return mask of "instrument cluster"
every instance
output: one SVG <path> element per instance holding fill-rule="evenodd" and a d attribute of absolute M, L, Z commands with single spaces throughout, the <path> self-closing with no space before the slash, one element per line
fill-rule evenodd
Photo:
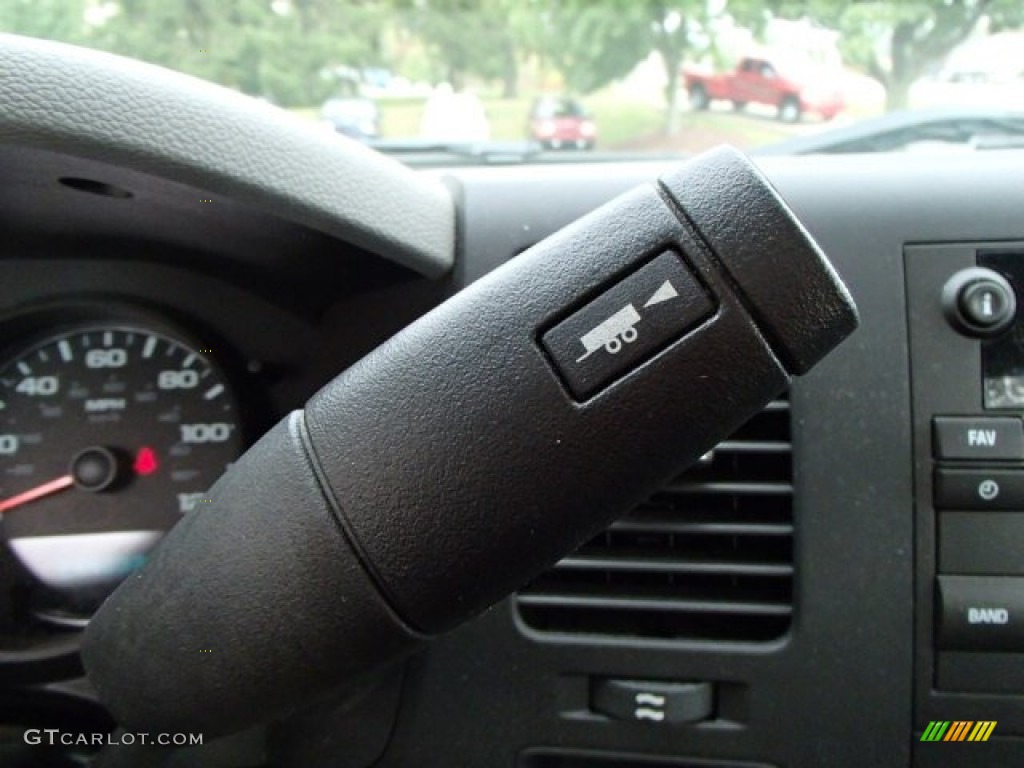
<path fill-rule="evenodd" d="M 242 367 L 233 352 L 196 329 L 126 303 L 84 302 L 19 313 L 0 326 L 0 580 L 0 662 L 74 655 L 81 630 L 106 596 L 143 563 L 168 529 L 184 516 L 200 511 L 211 485 L 242 452 L 251 436 L 250 406 L 240 398 Z"/>

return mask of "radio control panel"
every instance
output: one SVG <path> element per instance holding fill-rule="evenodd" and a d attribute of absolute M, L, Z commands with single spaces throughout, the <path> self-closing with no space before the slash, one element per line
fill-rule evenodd
<path fill-rule="evenodd" d="M 999 720 L 1004 734 L 1024 718 L 1024 311 L 1017 308 L 1024 295 L 1024 243 L 966 243 L 909 246 L 905 249 L 915 453 L 915 660 L 916 723 L 942 717 L 951 707 L 978 720 Z"/>

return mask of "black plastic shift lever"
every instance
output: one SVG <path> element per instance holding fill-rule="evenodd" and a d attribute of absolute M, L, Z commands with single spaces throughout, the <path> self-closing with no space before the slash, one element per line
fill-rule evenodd
<path fill-rule="evenodd" d="M 856 308 L 821 252 L 759 172 L 737 152 L 721 148 L 605 205 L 467 288 L 346 371 L 262 438 L 210 491 L 213 502 L 190 514 L 168 535 L 147 564 L 111 596 L 87 628 L 83 653 L 86 667 L 105 704 L 129 728 L 225 733 L 290 711 L 324 691 L 411 650 L 420 640 L 455 627 L 507 595 L 627 511 L 737 428 L 856 328 Z"/>

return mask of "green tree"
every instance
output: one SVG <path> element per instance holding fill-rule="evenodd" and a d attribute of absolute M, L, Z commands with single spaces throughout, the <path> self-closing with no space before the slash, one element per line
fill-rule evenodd
<path fill-rule="evenodd" d="M 1024 9 L 1019 0 L 947 0 L 925 2 L 921 0 L 889 0 L 885 2 L 866 1 L 849 3 L 838 0 L 781 0 L 773 5 L 779 15 L 791 17 L 805 15 L 841 31 L 840 46 L 846 60 L 861 68 L 885 86 L 888 109 L 900 109 L 908 106 L 911 85 L 945 59 L 954 48 L 966 40 L 976 30 L 983 17 L 998 27 L 1015 27 L 1021 25 Z"/>
<path fill-rule="evenodd" d="M 670 3 L 659 0 L 619 0 L 597 3 L 580 0 L 553 0 L 547 16 L 548 36 L 545 47 L 548 56 L 562 72 L 568 85 L 574 90 L 584 93 L 590 92 L 626 75 L 652 52 L 657 53 L 663 65 L 665 77 L 665 134 L 672 135 L 679 130 L 681 118 L 680 70 L 685 57 L 694 47 L 695 34 L 706 27 L 708 4 L 703 0 L 676 0 Z"/>
<path fill-rule="evenodd" d="M 87 36 L 87 25 L 85 20 L 86 0 L 5 0 L 0 6 L 0 31 L 34 37 L 72 43 L 83 43 Z"/>
<path fill-rule="evenodd" d="M 79 33 L 46 26 L 45 7 L 61 5 L 61 12 L 52 14 L 66 25 L 82 24 L 82 13 L 68 13 L 68 3 L 55 0 L 15 0 L 2 6 L 0 22 L 13 31 L 72 41 L 175 69 L 258 96 L 268 97 L 285 106 L 308 106 L 319 102 L 337 88 L 337 79 L 331 75 L 346 67 L 352 70 L 380 63 L 379 34 L 388 17 L 390 3 L 379 0 L 335 2 L 327 0 L 142 0 L 118 0 L 104 22 L 84 26 Z M 32 13 L 21 13 L 21 6 L 32 7 Z"/>
<path fill-rule="evenodd" d="M 841 47 L 845 57 L 865 68 L 867 72 L 885 86 L 887 109 L 898 109 L 908 107 L 910 86 L 949 55 L 952 50 L 969 37 L 990 4 L 991 0 L 961 0 L 945 3 L 923 3 L 919 2 L 891 3 L 868 2 L 855 4 L 845 9 L 840 17 Z"/>
<path fill-rule="evenodd" d="M 666 82 L 666 110 L 664 132 L 670 136 L 678 133 L 681 122 L 681 99 L 680 74 L 684 57 L 692 46 L 691 35 L 707 24 L 707 3 L 700 0 L 685 2 L 679 0 L 671 4 L 654 0 L 648 0 L 640 6 L 647 12 L 653 47 L 659 55 L 665 68 Z"/>
<path fill-rule="evenodd" d="M 568 89 L 574 93 L 588 94 L 626 75 L 651 52 L 651 45 L 645 17 L 629 7 L 619 7 L 604 3 L 572 2 L 559 2 L 555 1 L 542 19 L 543 34 L 539 41 L 539 51 L 562 75 Z"/>
<path fill-rule="evenodd" d="M 532 3 L 511 0 L 396 0 L 400 21 L 427 46 L 435 64 L 434 79 L 448 81 L 457 91 L 465 87 L 467 76 L 476 76 L 488 80 L 500 80 L 503 85 L 503 94 L 507 99 L 517 96 L 520 60 L 524 53 L 523 39 L 537 22 L 539 12 Z"/>

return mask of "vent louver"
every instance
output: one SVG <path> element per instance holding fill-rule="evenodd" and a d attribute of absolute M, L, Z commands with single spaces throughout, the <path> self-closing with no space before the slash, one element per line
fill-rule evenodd
<path fill-rule="evenodd" d="M 754 642 L 771 640 L 787 632 L 792 618 L 793 569 L 792 462 L 789 402 L 777 399 L 700 462 L 638 508 L 531 583 L 517 594 L 517 607 L 524 624 L 540 631 L 638 637 Z"/>

